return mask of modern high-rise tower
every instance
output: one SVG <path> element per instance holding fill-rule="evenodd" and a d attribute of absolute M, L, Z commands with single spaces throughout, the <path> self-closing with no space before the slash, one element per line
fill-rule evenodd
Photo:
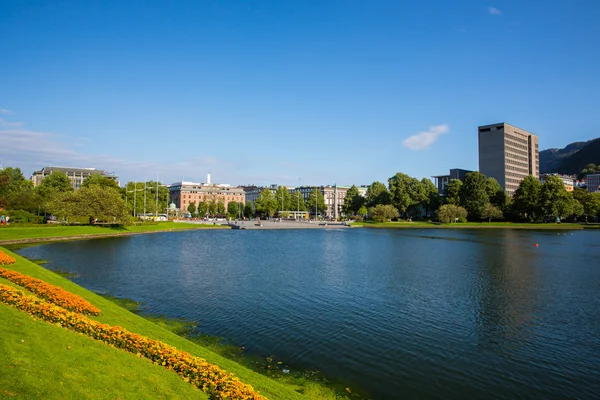
<path fill-rule="evenodd" d="M 478 130 L 479 148 L 479 172 L 489 177 L 495 178 L 508 195 L 512 196 L 522 180 L 529 175 L 539 178 L 539 159 L 538 136 L 506 123 L 498 123 L 490 125 L 480 126 Z"/>

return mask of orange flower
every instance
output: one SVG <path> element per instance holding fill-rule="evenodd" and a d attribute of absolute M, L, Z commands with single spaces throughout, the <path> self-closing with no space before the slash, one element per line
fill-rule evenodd
<path fill-rule="evenodd" d="M 40 299 L 34 296 L 26 295 L 21 291 L 5 285 L 0 284 L 0 301 L 26 312 L 31 315 L 50 323 L 57 323 L 67 329 L 82 333 L 92 338 L 142 357 L 176 372 L 193 385 L 206 392 L 213 394 L 216 399 L 262 400 L 266 400 L 249 385 L 245 384 L 232 374 L 227 372 L 203 359 L 182 351 L 162 342 L 132 333 L 121 327 L 103 324 L 77 313 L 69 311 Z"/>
<path fill-rule="evenodd" d="M 12 270 L 7 270 L 0 267 L 0 276 L 29 290 L 57 305 L 72 311 L 93 315 L 100 315 L 100 310 L 84 299 L 61 288 L 47 283 L 39 279 L 33 278 Z"/>

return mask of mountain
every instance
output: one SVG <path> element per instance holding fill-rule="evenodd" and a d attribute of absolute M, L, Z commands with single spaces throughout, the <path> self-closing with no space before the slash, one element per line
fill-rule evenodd
<path fill-rule="evenodd" d="M 567 174 L 576 174 L 581 172 L 588 164 L 592 163 L 600 166 L 600 138 L 597 138 L 588 142 L 580 149 L 574 153 L 566 157 L 564 157 L 556 172 Z"/>
<path fill-rule="evenodd" d="M 574 142 L 562 149 L 556 149 L 556 148 L 544 150 L 539 152 L 540 164 L 540 173 L 551 173 L 556 172 L 565 173 L 559 170 L 565 160 L 576 153 L 588 144 L 590 141 L 587 142 Z M 580 170 L 575 172 L 576 173 L 580 172 Z"/>

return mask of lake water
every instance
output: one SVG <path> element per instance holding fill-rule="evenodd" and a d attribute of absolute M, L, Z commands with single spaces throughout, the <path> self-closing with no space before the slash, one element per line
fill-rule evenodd
<path fill-rule="evenodd" d="M 78 273 L 74 281 L 89 289 L 146 303 L 146 312 L 196 320 L 202 332 L 226 338 L 256 354 L 273 355 L 294 367 L 320 370 L 330 376 L 353 382 L 367 390 L 373 399 L 556 398 L 600 399 L 600 231 L 436 230 L 364 229 L 329 230 L 211 231 L 172 232 L 107 239 L 65 242 L 20 249 L 20 255 L 51 260 L 45 267 Z"/>

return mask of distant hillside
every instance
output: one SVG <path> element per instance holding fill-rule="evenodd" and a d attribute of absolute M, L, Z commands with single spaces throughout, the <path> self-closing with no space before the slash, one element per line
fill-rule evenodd
<path fill-rule="evenodd" d="M 540 173 L 549 173 L 556 172 L 565 173 L 559 170 L 566 159 L 576 153 L 590 142 L 587 142 L 576 142 L 570 144 L 563 149 L 550 149 L 544 150 L 539 152 L 540 162 Z M 584 166 L 588 164 L 585 162 Z"/>
<path fill-rule="evenodd" d="M 575 174 L 581 172 L 588 164 L 592 163 L 600 166 L 600 138 L 588 142 L 578 151 L 569 156 L 565 157 L 556 172 L 568 174 Z"/>

